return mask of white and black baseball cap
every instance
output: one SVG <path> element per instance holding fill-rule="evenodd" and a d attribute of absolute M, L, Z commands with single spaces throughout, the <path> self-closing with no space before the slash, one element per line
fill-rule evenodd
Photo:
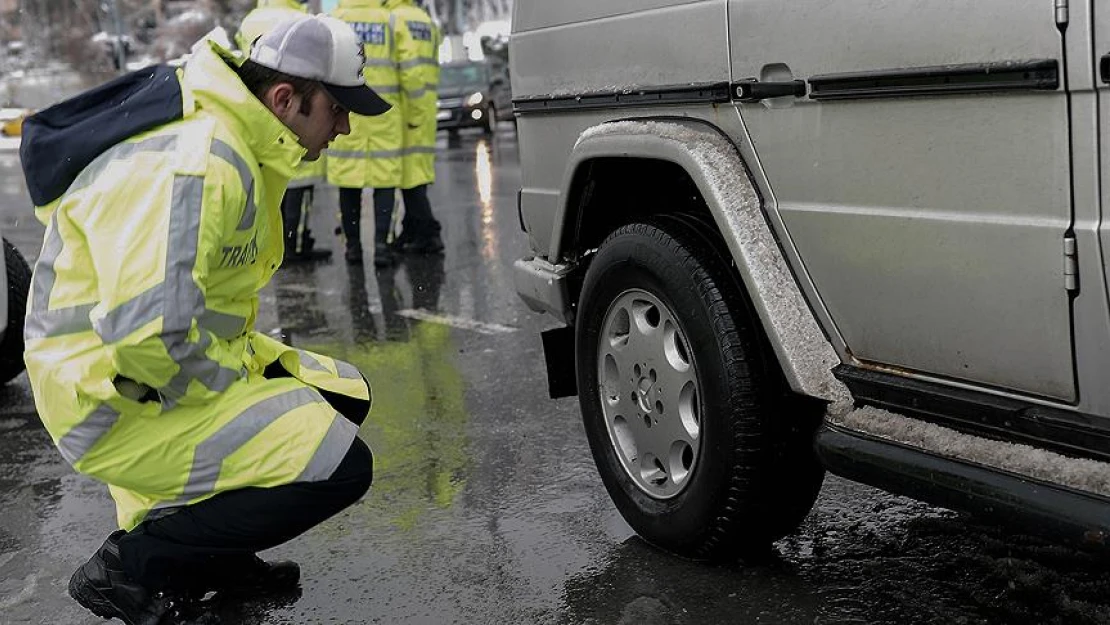
<path fill-rule="evenodd" d="M 258 64 L 289 75 L 320 82 L 325 90 L 342 106 L 354 113 L 369 116 L 383 114 L 392 107 L 364 83 L 363 72 L 365 57 L 362 42 L 352 28 L 344 21 L 325 15 L 301 15 L 280 23 L 257 39 L 251 47 L 249 58 Z"/>

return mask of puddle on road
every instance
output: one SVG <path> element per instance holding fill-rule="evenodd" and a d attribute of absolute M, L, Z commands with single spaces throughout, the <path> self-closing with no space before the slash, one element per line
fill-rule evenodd
<path fill-rule="evenodd" d="M 775 555 L 766 562 L 709 566 L 672 558 L 633 538 L 616 547 L 602 565 L 572 577 L 566 584 L 566 611 L 558 622 L 565 625 L 614 623 L 707 625 L 720 623 L 829 624 L 1097 624 L 1110 623 L 1110 578 L 1106 558 L 975 523 L 961 515 L 830 477 L 816 508 L 796 535 L 777 542 Z"/>

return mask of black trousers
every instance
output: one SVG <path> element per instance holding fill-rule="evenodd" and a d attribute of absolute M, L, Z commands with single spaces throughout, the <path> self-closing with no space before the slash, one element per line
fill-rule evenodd
<path fill-rule="evenodd" d="M 409 241 L 416 241 L 433 239 L 440 235 L 441 225 L 433 214 L 427 191 L 428 185 L 421 185 L 408 189 L 402 189 L 402 195 L 405 206 L 405 215 L 402 222 L 402 237 Z M 381 216 L 386 210 L 391 218 L 395 195 L 395 190 L 391 188 L 382 188 L 374 190 L 374 196 L 376 219 L 381 220 Z"/>
<path fill-rule="evenodd" d="M 284 237 L 286 248 L 292 250 L 296 250 L 298 246 L 297 233 L 301 223 L 304 210 L 305 197 L 307 193 L 310 203 L 312 196 L 312 187 L 287 188 L 281 203 Z"/>
<path fill-rule="evenodd" d="M 194 590 L 210 583 L 233 578 L 257 552 L 277 546 L 305 532 L 360 499 L 370 487 L 373 475 L 373 458 L 368 446 L 357 437 L 336 470 L 325 481 L 296 483 L 270 488 L 248 488 L 224 492 L 202 502 L 184 507 L 173 514 L 143 523 L 119 539 L 121 559 L 129 577 L 151 590 Z M 319 391 L 338 412 L 360 426 L 368 414 L 370 403 L 323 391 Z M 265 370 L 266 377 L 287 377 L 288 373 L 275 363 Z"/>
<path fill-rule="evenodd" d="M 427 192 L 427 185 L 422 185 L 401 191 L 405 206 L 405 215 L 402 223 L 403 237 L 409 240 L 433 239 L 440 234 L 441 226 L 433 215 Z M 339 193 L 342 227 L 348 243 L 348 248 L 360 246 L 361 198 L 362 188 L 340 188 Z M 387 241 L 395 203 L 395 188 L 378 188 L 374 190 L 375 243 L 383 243 Z"/>
<path fill-rule="evenodd" d="M 362 207 L 361 203 L 362 189 L 356 188 L 340 187 L 339 192 L 339 200 L 341 216 L 341 226 L 346 242 L 347 250 L 361 249 L 361 239 L 360 228 Z"/>

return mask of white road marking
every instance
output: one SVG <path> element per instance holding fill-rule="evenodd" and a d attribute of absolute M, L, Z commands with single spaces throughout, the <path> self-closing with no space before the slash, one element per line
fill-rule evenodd
<path fill-rule="evenodd" d="M 473 331 L 483 334 L 502 334 L 516 332 L 517 328 L 494 323 L 487 323 L 465 318 L 430 313 L 422 310 L 406 309 L 396 312 L 400 316 L 445 325 L 461 329 Z"/>

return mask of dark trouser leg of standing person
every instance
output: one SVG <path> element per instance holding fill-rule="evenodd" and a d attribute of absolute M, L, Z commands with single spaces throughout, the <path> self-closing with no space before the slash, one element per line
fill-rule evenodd
<path fill-rule="evenodd" d="M 374 193 L 375 225 L 375 257 L 374 262 L 376 267 L 386 267 L 396 263 L 396 256 L 388 241 L 395 205 L 395 188 L 375 188 Z"/>
<path fill-rule="evenodd" d="M 443 251 L 444 247 L 441 235 L 441 225 L 434 216 L 427 193 L 428 184 L 402 190 L 406 216 L 402 225 L 407 236 L 404 250 L 409 252 L 429 254 L 436 254 Z"/>
<path fill-rule="evenodd" d="M 316 240 L 312 235 L 310 226 L 311 218 L 311 211 L 314 201 L 314 186 L 303 187 L 304 197 L 302 202 L 301 219 L 303 226 L 301 230 L 300 256 L 307 260 L 329 260 L 333 254 L 330 249 L 316 248 Z"/>
<path fill-rule="evenodd" d="M 286 188 L 281 204 L 285 250 L 285 257 L 290 260 L 299 253 L 297 238 L 301 220 L 303 202 L 306 188 Z"/>
<path fill-rule="evenodd" d="M 312 186 L 288 188 L 283 197 L 281 206 L 283 221 L 283 229 L 285 245 L 285 259 L 292 262 L 301 261 L 326 260 L 330 258 L 332 254 L 330 250 L 315 248 L 315 240 L 312 236 L 307 219 L 308 215 L 307 208 L 313 201 L 314 190 Z M 303 221 L 303 228 L 300 227 Z"/>
<path fill-rule="evenodd" d="M 361 217 L 361 204 L 362 188 L 339 188 L 339 199 L 341 215 L 341 226 L 346 242 L 345 258 L 347 262 L 356 263 L 362 263 L 362 253 L 360 229 Z"/>

